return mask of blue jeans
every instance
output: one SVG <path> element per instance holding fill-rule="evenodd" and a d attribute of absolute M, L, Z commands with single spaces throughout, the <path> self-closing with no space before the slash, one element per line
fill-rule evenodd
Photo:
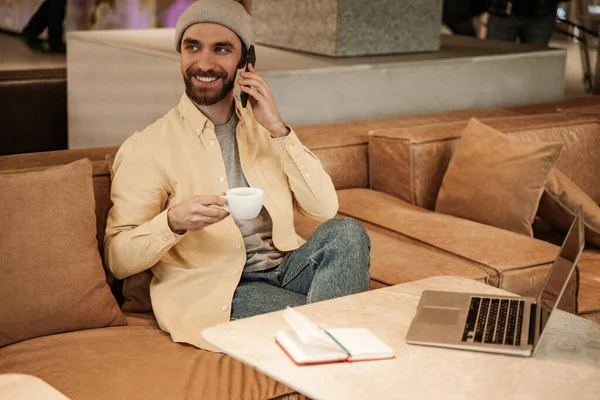
<path fill-rule="evenodd" d="M 555 24 L 556 16 L 556 9 L 555 12 L 545 16 L 531 17 L 524 17 L 515 15 L 503 16 L 492 14 L 489 17 L 487 39 L 509 41 L 515 41 L 518 37 L 522 43 L 544 47 L 546 47 L 551 39 Z"/>
<path fill-rule="evenodd" d="M 262 271 L 243 273 L 239 284 L 234 294 L 232 305 L 231 319 L 238 319 L 283 309 L 288 306 L 297 306 L 361 292 L 369 290 L 370 238 L 360 223 L 350 218 L 335 218 L 322 224 L 310 237 L 306 243 L 296 250 L 287 254 L 279 266 Z"/>

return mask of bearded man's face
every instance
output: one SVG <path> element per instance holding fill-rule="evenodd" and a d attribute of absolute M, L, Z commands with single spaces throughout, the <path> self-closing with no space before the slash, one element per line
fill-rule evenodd
<path fill-rule="evenodd" d="M 232 91 L 235 81 L 237 71 L 243 54 L 242 49 L 242 44 L 238 36 L 232 31 L 221 25 L 209 23 L 194 24 L 186 30 L 182 38 L 181 49 L 181 70 L 186 88 L 186 93 L 191 100 L 198 105 L 213 105 L 223 100 Z"/>

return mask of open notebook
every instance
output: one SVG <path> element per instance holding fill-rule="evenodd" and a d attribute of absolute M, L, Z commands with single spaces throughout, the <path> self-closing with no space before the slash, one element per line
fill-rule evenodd
<path fill-rule="evenodd" d="M 395 358 L 393 350 L 367 329 L 361 328 L 338 328 L 323 330 L 303 315 L 288 307 L 282 314 L 292 329 L 291 331 L 278 331 L 275 337 L 276 341 L 293 361 L 298 365 L 315 364 L 349 361 L 362 361 Z"/>

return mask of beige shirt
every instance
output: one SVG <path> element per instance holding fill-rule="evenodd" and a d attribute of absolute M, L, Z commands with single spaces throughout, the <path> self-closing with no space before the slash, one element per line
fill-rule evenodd
<path fill-rule="evenodd" d="M 141 132 L 137 132 L 124 142 L 115 158 L 111 197 L 114 204 L 108 215 L 105 240 L 105 258 L 107 265 L 115 276 L 122 279 L 150 268 L 154 276 L 150 288 L 153 309 L 160 327 L 171 334 L 173 341 L 189 343 L 205 349 L 216 350 L 201 340 L 201 331 L 208 326 L 229 321 L 232 299 L 246 261 L 246 252 L 242 236 L 231 216 L 202 230 L 179 235 L 172 232 L 167 224 L 167 209 L 196 195 L 215 195 L 228 190 L 227 175 L 213 123 L 204 116 L 184 93 L 178 106 Z M 333 219 L 338 209 L 337 196 L 331 180 L 316 157 L 299 141 L 293 130 L 285 137 L 274 139 L 254 118 L 250 107 L 243 109 L 236 98 L 235 110 L 240 120 L 237 129 L 237 140 L 242 168 L 249 185 L 265 190 L 264 205 L 273 220 L 273 242 L 280 251 L 292 251 L 300 246 L 301 240 L 295 233 L 293 211 L 296 206 L 303 213 L 320 220 Z"/>

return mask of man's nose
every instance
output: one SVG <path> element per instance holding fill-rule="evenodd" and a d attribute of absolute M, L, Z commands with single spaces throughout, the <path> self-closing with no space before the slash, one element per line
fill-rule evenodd
<path fill-rule="evenodd" d="M 206 72 L 215 69 L 216 64 L 214 60 L 214 58 L 211 54 L 201 53 L 203 54 L 199 54 L 194 63 L 198 69 L 199 68 L 202 71 Z"/>

